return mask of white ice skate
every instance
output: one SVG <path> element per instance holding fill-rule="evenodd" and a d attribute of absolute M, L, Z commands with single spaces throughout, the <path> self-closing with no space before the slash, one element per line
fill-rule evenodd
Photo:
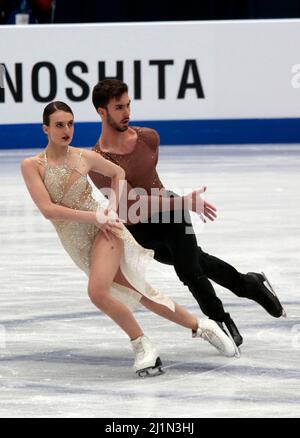
<path fill-rule="evenodd" d="M 199 337 L 207 341 L 212 345 L 222 354 L 228 357 L 240 357 L 240 353 L 232 338 L 227 336 L 224 332 L 218 325 L 215 321 L 208 319 L 200 318 L 202 319 L 198 319 L 198 328 L 196 332 L 192 332 L 192 337 Z"/>
<path fill-rule="evenodd" d="M 156 349 L 147 337 L 143 335 L 135 340 L 131 341 L 131 343 L 135 356 L 134 368 L 137 374 L 141 377 L 153 377 L 164 373 L 162 367 L 162 363 L 159 357 Z"/>

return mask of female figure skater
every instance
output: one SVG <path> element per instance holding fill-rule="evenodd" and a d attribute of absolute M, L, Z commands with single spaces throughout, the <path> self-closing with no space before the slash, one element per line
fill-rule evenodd
<path fill-rule="evenodd" d="M 140 303 L 153 312 L 182 326 L 192 330 L 192 336 L 207 340 L 223 354 L 227 356 L 237 356 L 235 344 L 220 328 L 214 321 L 207 319 L 200 319 L 191 314 L 168 297 L 153 289 L 145 280 L 145 267 L 153 256 L 153 251 L 145 249 L 138 244 L 117 216 L 116 211 L 118 206 L 119 192 L 125 177 L 124 171 L 118 166 L 105 159 L 95 152 L 80 149 L 70 146 L 74 130 L 74 119 L 72 109 L 63 102 L 53 102 L 46 106 L 43 115 L 43 129 L 48 138 L 48 144 L 43 152 L 22 161 L 21 168 L 25 182 L 33 200 L 43 215 L 53 223 L 62 244 L 77 266 L 88 275 L 88 294 L 93 304 L 108 316 L 125 331 L 130 339 L 135 356 L 134 369 L 141 376 L 161 374 L 162 364 L 156 349 L 144 334 L 142 329 L 133 316 L 133 311 Z M 91 170 L 112 178 L 111 195 L 107 209 L 103 209 L 92 196 L 92 188 L 86 176 Z"/>

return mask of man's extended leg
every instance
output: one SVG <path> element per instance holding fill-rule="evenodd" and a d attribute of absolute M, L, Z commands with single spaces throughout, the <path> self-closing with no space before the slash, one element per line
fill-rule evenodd
<path fill-rule="evenodd" d="M 253 300 L 259 304 L 273 317 L 279 317 L 284 315 L 284 310 L 280 302 L 273 292 L 268 289 L 266 279 L 262 274 L 251 272 L 244 274 L 240 273 L 232 266 L 220 259 L 203 252 L 199 246 L 198 248 L 198 253 L 200 264 L 205 275 L 210 279 L 214 281 L 218 284 L 232 291 L 235 295 Z"/>
<path fill-rule="evenodd" d="M 199 263 L 204 276 L 227 288 L 240 297 L 244 297 L 253 300 L 262 306 L 272 317 L 287 316 L 278 298 L 270 288 L 267 278 L 262 274 L 251 272 L 244 274 L 239 273 L 235 268 L 218 258 L 205 253 L 198 246 L 198 251 Z M 186 246 L 185 251 L 187 252 L 189 248 L 194 248 L 194 241 L 188 238 L 191 235 L 195 237 L 191 232 L 193 230 L 189 212 L 185 211 L 181 216 L 181 220 L 176 229 L 177 236 L 181 235 L 181 239 L 176 238 L 183 241 L 185 235 L 186 245 L 193 245 L 191 246 Z M 189 233 L 185 233 L 188 227 Z"/>

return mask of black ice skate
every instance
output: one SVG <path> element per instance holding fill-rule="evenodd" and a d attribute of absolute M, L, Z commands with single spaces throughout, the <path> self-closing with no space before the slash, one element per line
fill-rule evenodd
<path fill-rule="evenodd" d="M 282 306 L 274 290 L 266 276 L 263 272 L 261 274 L 252 272 L 248 272 L 247 276 L 250 280 L 248 287 L 251 288 L 251 284 L 252 282 L 255 289 L 248 297 L 252 299 L 262 306 L 271 316 L 278 318 L 282 316 L 287 317 L 286 312 Z"/>
<path fill-rule="evenodd" d="M 134 368 L 139 377 L 152 377 L 160 375 L 164 373 L 162 367 L 162 363 L 156 349 L 150 341 L 146 336 L 141 336 L 135 340 L 131 341 L 131 343 L 135 356 Z"/>
<path fill-rule="evenodd" d="M 231 336 L 231 337 L 238 348 L 243 342 L 243 338 L 239 332 L 239 331 L 234 322 L 231 318 L 229 314 L 225 314 L 223 321 L 219 322 L 220 321 L 216 321 L 217 323 L 228 336 L 228 332 Z"/>

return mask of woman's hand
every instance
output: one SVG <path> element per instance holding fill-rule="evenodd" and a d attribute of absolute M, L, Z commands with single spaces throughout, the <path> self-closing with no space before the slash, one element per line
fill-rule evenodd
<path fill-rule="evenodd" d="M 121 230 L 123 226 L 122 224 L 123 220 L 119 219 L 117 214 L 114 210 L 110 209 L 99 208 L 96 212 L 95 225 L 102 231 L 104 235 L 107 240 L 111 240 L 110 237 L 109 233 L 113 233 L 118 230 Z"/>
<path fill-rule="evenodd" d="M 217 216 L 216 213 L 216 208 L 211 204 L 201 198 L 201 194 L 206 191 L 206 187 L 204 187 L 195 190 L 187 195 L 183 196 L 185 207 L 196 213 L 200 216 L 201 220 L 206 223 L 205 217 L 212 221 L 214 221 Z"/>

